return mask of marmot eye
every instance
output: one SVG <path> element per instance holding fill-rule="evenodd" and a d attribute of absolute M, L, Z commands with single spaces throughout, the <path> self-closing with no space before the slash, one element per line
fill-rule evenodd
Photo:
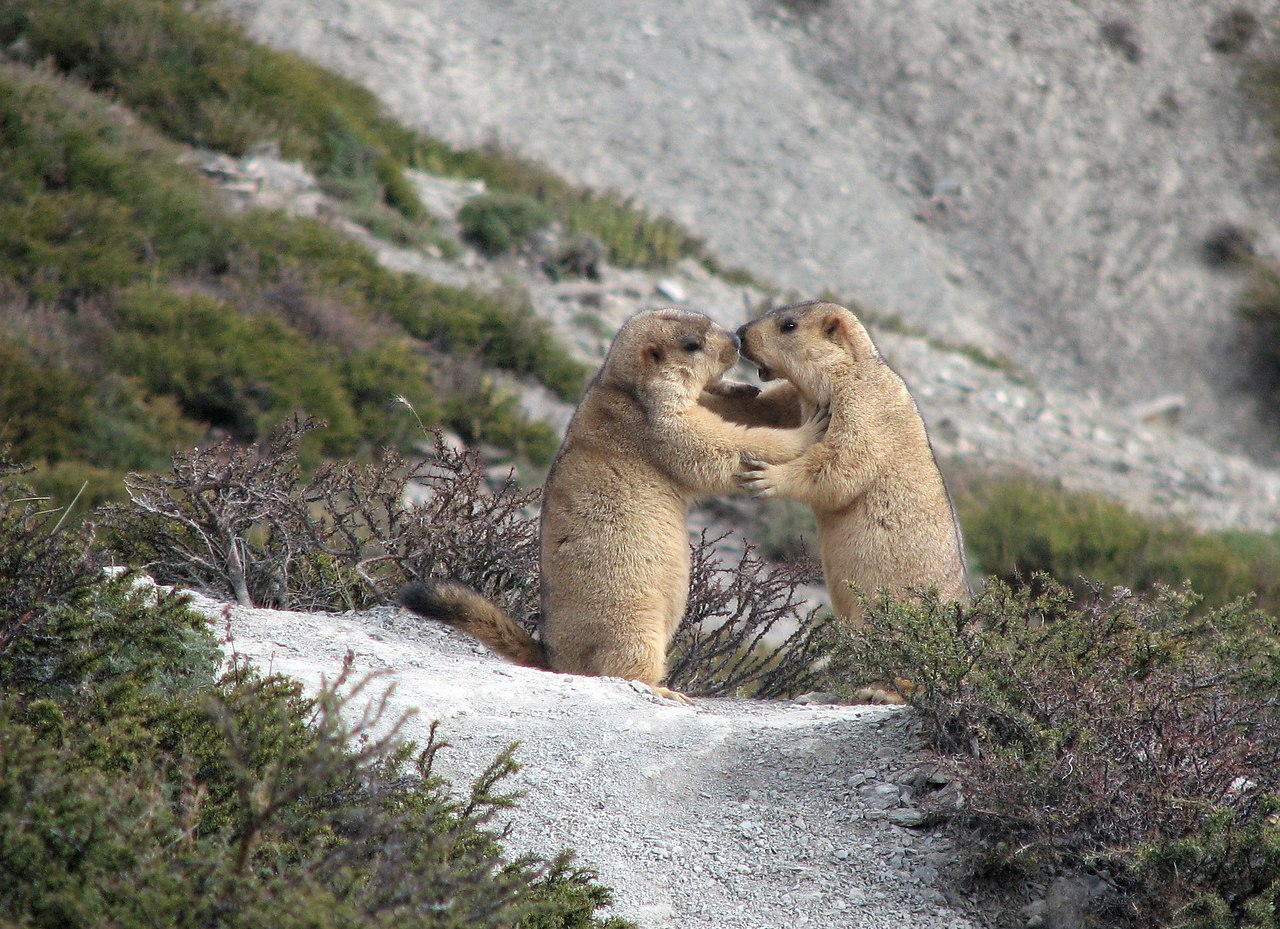
<path fill-rule="evenodd" d="M 797 327 L 797 322 L 793 319 L 785 319 L 779 322 L 779 330 L 782 332 L 793 332 Z"/>
<path fill-rule="evenodd" d="M 682 348 L 688 352 L 696 352 L 701 350 L 703 346 L 701 341 L 692 337 L 688 337 L 682 343 Z"/>

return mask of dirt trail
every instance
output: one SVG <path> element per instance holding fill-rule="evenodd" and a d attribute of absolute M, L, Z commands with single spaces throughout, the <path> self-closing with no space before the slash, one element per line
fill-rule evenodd
<path fill-rule="evenodd" d="M 691 708 L 661 701 L 621 680 L 574 677 L 516 667 L 496 659 L 463 636 L 388 607 L 359 614 L 311 614 L 233 607 L 198 596 L 194 604 L 232 634 L 230 647 L 262 668 L 293 676 L 312 688 L 337 674 L 347 650 L 354 652 L 357 673 L 389 672 L 385 682 L 394 686 L 387 719 L 414 710 L 404 735 L 421 740 L 435 718 L 453 747 L 441 755 L 441 770 L 457 784 L 466 784 L 512 741 L 523 768 L 512 781 L 527 794 L 511 815 L 510 850 L 549 853 L 572 846 L 616 892 L 615 911 L 650 929 L 792 929 L 801 925 L 835 929 L 910 926 L 920 929 L 967 929 L 981 924 L 948 903 L 937 877 L 952 855 L 946 839 L 920 827 L 912 802 L 928 761 L 918 755 L 913 715 L 902 708 L 857 707 L 699 698 Z"/>

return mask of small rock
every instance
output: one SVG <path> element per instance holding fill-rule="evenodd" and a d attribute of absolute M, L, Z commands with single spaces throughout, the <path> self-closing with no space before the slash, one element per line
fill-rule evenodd
<path fill-rule="evenodd" d="M 1106 898 L 1111 894 L 1110 884 L 1097 875 L 1058 877 L 1050 887 L 1045 902 L 1043 925 L 1049 929 L 1087 929 L 1091 924 L 1090 916 L 1104 907 Z"/>
<path fill-rule="evenodd" d="M 801 705 L 828 705 L 839 704 L 840 700 L 837 694 L 830 692 L 824 692 L 816 691 L 803 694 L 794 698 L 794 703 Z"/>
<path fill-rule="evenodd" d="M 912 808 L 891 809 L 887 815 L 887 819 L 895 825 L 907 828 L 919 827 L 925 822 L 925 816 L 920 811 Z"/>
<path fill-rule="evenodd" d="M 663 278 L 656 282 L 655 288 L 659 294 L 676 303 L 683 303 L 687 301 L 688 297 L 687 291 L 679 282 L 669 278 Z"/>
<path fill-rule="evenodd" d="M 1142 422 L 1151 425 L 1161 423 L 1172 426 L 1177 424 L 1180 415 L 1187 404 L 1186 396 L 1178 394 L 1165 394 L 1151 400 L 1131 405 L 1129 409 L 1130 415 Z"/>
<path fill-rule="evenodd" d="M 899 790 L 896 786 L 888 784 L 878 784 L 862 788 L 859 792 L 864 798 L 868 806 L 873 809 L 888 810 L 898 806 L 901 798 Z"/>
<path fill-rule="evenodd" d="M 938 878 L 939 873 L 935 868 L 925 865 L 912 872 L 912 877 L 921 884 L 928 886 L 934 884 Z"/>

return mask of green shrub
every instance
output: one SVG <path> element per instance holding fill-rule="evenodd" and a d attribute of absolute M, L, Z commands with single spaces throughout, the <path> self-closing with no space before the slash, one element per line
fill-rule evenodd
<path fill-rule="evenodd" d="M 549 465 L 559 447 L 560 437 L 548 424 L 530 421 L 522 415 L 517 397 L 497 388 L 490 378 L 483 378 L 471 392 L 453 394 L 445 404 L 442 413 L 442 422 L 454 430 L 470 445 L 487 443 L 514 450 L 535 465 Z"/>
<path fill-rule="evenodd" d="M 555 339 L 549 325 L 536 317 L 526 299 L 514 301 L 471 289 L 453 287 L 381 268 L 372 254 L 322 224 L 309 221 L 291 221 L 277 215 L 257 215 L 238 229 L 248 249 L 246 256 L 263 282 L 287 270 L 296 274 L 309 291 L 340 293 L 359 315 L 386 315 L 413 337 L 434 343 L 452 354 L 473 353 L 494 365 L 518 374 L 532 375 L 565 399 L 576 399 L 585 384 L 586 371 Z"/>
<path fill-rule="evenodd" d="M 0 414 L 20 452 L 67 472 L 43 486 L 65 487 L 76 456 L 93 460 L 93 484 L 106 488 L 125 469 L 155 466 L 177 442 L 189 442 L 202 422 L 250 439 L 291 409 L 305 409 L 329 420 L 328 449 L 338 453 L 408 437 L 403 417 L 388 409 L 394 397 L 404 396 L 430 420 L 441 413 L 433 392 L 446 385 L 400 335 L 401 329 L 442 355 L 477 356 L 492 364 L 541 380 L 566 399 L 576 399 L 587 375 L 532 312 L 527 300 L 452 288 L 384 270 L 371 253 L 318 222 L 296 222 L 276 213 L 226 213 L 207 181 L 182 159 L 185 151 L 138 125 L 130 115 L 46 70 L 0 64 L 0 143 L 7 155 L 0 185 L 0 277 L 30 308 L 54 312 L 76 350 L 51 363 L 30 338 L 0 334 L 12 364 L 0 393 Z M 89 62 L 81 78 L 108 88 L 129 76 L 129 35 L 171 43 L 195 19 L 164 0 L 156 0 L 136 24 L 131 17 L 138 3 L 76 3 L 89 23 L 107 16 L 103 34 L 94 39 L 65 8 L 16 2 L 0 11 L 0 32 L 31 39 L 49 28 L 53 45 L 94 60 L 104 55 L 106 78 Z M 386 160 L 359 132 L 340 121 L 324 123 L 327 165 L 396 199 Z M 489 422 L 486 441 L 510 442 L 546 458 L 549 432 L 495 398 L 495 408 L 477 413 Z M 18 387 L 17 377 L 37 373 L 46 381 L 36 397 Z"/>
<path fill-rule="evenodd" d="M 88 383 L 71 372 L 33 357 L 25 345 L 0 340 L 0 430 L 0 441 L 11 446 L 14 456 L 28 460 L 45 459 L 55 461 L 72 456 L 77 452 L 80 437 L 87 428 L 91 414 Z"/>
<path fill-rule="evenodd" d="M 549 211 L 538 201 L 520 194 L 495 193 L 482 195 L 472 198 L 459 209 L 457 220 L 464 236 L 483 251 L 492 255 L 508 252 L 523 244 L 532 233 L 549 225 L 551 218 Z"/>
<path fill-rule="evenodd" d="M 146 241 L 141 229 L 134 228 L 130 211 L 116 203 L 90 194 L 50 193 L 23 202 L 0 207 L 0 273 L 16 282 L 38 300 L 66 301 L 139 279 L 143 274 L 142 257 Z"/>
<path fill-rule="evenodd" d="M 610 263 L 624 267 L 656 267 L 666 265 L 685 257 L 706 258 L 702 244 L 672 220 L 650 216 L 645 210 L 615 195 L 599 194 L 571 185 L 542 166 L 497 149 L 457 149 L 437 140 L 420 137 L 415 145 L 414 164 L 428 172 L 464 179 L 480 178 L 491 192 L 525 196 L 543 204 L 569 232 L 590 235 L 605 245 Z"/>
<path fill-rule="evenodd" d="M 370 235 L 401 248 L 433 248 L 446 258 L 457 258 L 462 252 L 455 240 L 437 231 L 432 224 L 406 218 L 380 201 L 362 200 L 351 200 L 342 209 L 342 214 L 351 221 L 364 228 Z"/>
<path fill-rule="evenodd" d="M 383 721 L 378 696 L 354 726 L 344 720 L 347 701 L 365 702 L 370 680 L 354 681 L 348 662 L 313 699 L 282 677 L 261 677 L 238 663 L 218 674 L 221 652 L 204 617 L 189 609 L 183 597 L 158 590 L 127 573 L 105 577 L 88 551 L 90 536 L 32 499 L 0 460 L 0 869 L 8 878 L 0 902 L 0 924 L 28 926 L 379 926 L 407 924 L 452 929 L 474 924 L 474 914 L 512 926 L 623 929 L 630 924 L 594 915 L 610 898 L 591 873 L 567 858 L 507 860 L 488 822 L 513 800 L 500 787 L 516 765 L 508 749 L 458 798 L 432 768 L 444 744 L 433 729 L 424 747 L 400 741 L 396 721 Z"/>
<path fill-rule="evenodd" d="M 237 154 L 266 139 L 278 141 L 285 156 L 302 159 L 326 180 L 342 188 L 354 179 L 363 191 L 371 180 L 379 187 L 378 199 L 411 219 L 422 219 L 422 206 L 402 172 L 406 164 L 455 177 L 483 179 L 492 191 L 534 198 L 572 231 L 592 235 L 607 247 L 612 263 L 626 266 L 667 264 L 682 257 L 704 257 L 701 245 L 671 220 L 653 217 L 623 199 L 574 187 L 541 166 L 499 151 L 458 149 L 409 131 L 386 117 L 374 95 L 360 86 L 290 54 L 275 51 L 250 41 L 238 27 L 199 8 L 194 12 L 178 0 L 70 0 L 52 5 L 39 0 L 8 0 L 0 13 L 0 43 L 9 46 L 21 39 L 36 58 L 49 58 L 59 70 L 117 98 L 161 131 L 181 141 Z"/>
<path fill-rule="evenodd" d="M 164 271 L 181 272 L 216 270 L 224 263 L 230 237 L 225 219 L 212 209 L 208 185 L 191 166 L 178 164 L 181 149 L 149 133 L 142 132 L 118 111 L 44 72 L 0 64 L 0 144 L 6 149 L 8 168 L 0 181 L 5 194 L 4 222 L 0 229 L 0 274 L 20 280 L 39 300 L 65 299 L 99 292 Z"/>
<path fill-rule="evenodd" d="M 1274 907 L 1276 882 L 1280 879 L 1274 817 L 1280 786 L 1280 713 L 1273 698 L 1280 681 L 1280 621 L 1241 602 L 1199 613 L 1194 594 L 1159 588 L 1145 597 L 1121 588 L 1083 601 L 1046 577 L 1017 591 L 993 580 L 969 608 L 931 598 L 912 604 L 882 599 L 865 604 L 866 628 L 848 640 L 831 667 L 835 685 L 846 689 L 863 680 L 909 680 L 908 700 L 920 709 L 937 747 L 963 756 L 946 765 L 958 780 L 965 803 L 946 812 L 981 828 L 990 839 L 1015 849 L 1025 863 L 1111 870 L 1126 898 L 1127 925 L 1168 925 L 1182 905 L 1209 899 L 1239 925 L 1273 926 L 1273 921 L 1247 922 L 1244 915 Z"/>
<path fill-rule="evenodd" d="M 1090 581 L 1147 591 L 1157 584 L 1180 585 L 1188 580 L 1210 605 L 1220 605 L 1243 595 L 1257 593 L 1260 606 L 1273 609 L 1280 604 L 1280 535 L 1235 532 L 1219 533 L 1199 532 L 1175 520 L 1149 520 L 1096 493 L 1072 492 L 1025 475 L 976 481 L 958 491 L 956 501 L 969 558 L 979 572 L 1015 585 L 1038 574 L 1047 574 L 1077 593 L 1088 593 Z"/>
<path fill-rule="evenodd" d="M 166 466 L 174 448 L 194 444 L 202 434 L 201 428 L 184 417 L 175 397 L 147 393 L 138 380 L 125 377 L 115 372 L 94 374 L 94 387 L 91 393 L 92 414 L 86 430 L 80 435 L 79 455 L 99 466 L 118 472 Z"/>
<path fill-rule="evenodd" d="M 620 267 L 659 267 L 671 264 L 683 257 L 705 257 L 701 243 L 673 221 L 649 216 L 644 210 L 624 200 L 577 191 L 566 195 L 559 202 L 560 210 L 567 215 L 566 225 L 569 230 L 590 235 L 604 246 L 610 262 Z"/>
<path fill-rule="evenodd" d="M 1174 889 L 1174 900 L 1180 904 L 1169 923 L 1177 929 L 1276 929 L 1280 924 L 1280 794 L 1264 797 L 1248 815 L 1229 808 L 1215 808 L 1205 815 L 1202 829 L 1194 836 L 1173 842 L 1149 844 L 1139 850 L 1135 870 L 1144 878 Z"/>
<path fill-rule="evenodd" d="M 366 348 L 358 348 L 343 360 L 339 368 L 359 417 L 359 435 L 377 447 L 400 447 L 420 434 L 418 424 L 404 414 L 403 405 L 407 403 L 423 422 L 441 422 L 441 411 L 431 384 L 431 369 L 424 358 L 403 341 L 385 339 Z"/>
<path fill-rule="evenodd" d="M 110 94 L 168 135 L 188 143 L 239 154 L 255 143 L 276 140 L 287 157 L 303 159 L 316 171 L 341 176 L 344 171 L 367 170 L 382 188 L 382 199 L 411 219 L 422 217 L 422 206 L 401 174 L 413 136 L 387 118 L 371 92 L 297 57 L 250 42 L 239 28 L 215 16 L 191 11 L 177 0 L 72 0 L 54 5 L 32 0 L 8 0 L 0 20 L 0 41 L 7 45 L 21 37 L 37 58 L 50 58 L 59 69 L 99 92 Z"/>
<path fill-rule="evenodd" d="M 166 463 L 174 447 L 195 441 L 199 429 L 183 418 L 176 404 L 166 397 L 149 396 L 134 382 L 113 373 L 97 374 L 89 364 L 78 370 L 45 357 L 25 339 L 9 341 L 0 329 L 0 440 L 7 443 L 16 457 L 40 463 L 40 471 L 31 480 L 39 492 L 64 503 L 79 495 L 85 509 L 123 494 L 123 476 L 126 469 L 153 468 Z"/>
<path fill-rule="evenodd" d="M 1249 282 L 1239 301 L 1237 310 L 1246 334 L 1244 342 L 1259 392 L 1273 409 L 1280 400 L 1280 269 L 1272 262 L 1256 260 L 1250 264 Z"/>
<path fill-rule="evenodd" d="M 174 396 L 190 418 L 222 428 L 241 439 L 253 441 L 292 410 L 303 410 L 326 419 L 333 425 L 329 445 L 349 449 L 354 439 L 354 413 L 330 357 L 278 320 L 265 316 L 245 317 L 226 305 L 199 295 L 185 295 L 163 288 L 135 288 L 122 294 L 117 304 L 115 332 L 108 339 L 108 350 L 115 366 L 142 381 L 150 391 Z"/>
<path fill-rule="evenodd" d="M 576 397 L 585 376 L 523 302 L 515 307 L 489 296 L 384 271 L 369 252 L 318 223 L 295 222 L 274 214 L 225 215 L 216 208 L 207 184 L 192 171 L 176 166 L 177 150 L 121 124 L 120 118 L 54 79 L 12 68 L 5 73 L 9 117 L 0 126 L 14 145 L 20 172 L 5 175 L 28 202 L 0 232 L 0 268 L 33 300 L 45 298 L 77 308 L 92 296 L 91 312 L 67 314 L 66 326 L 90 345 L 107 340 L 105 359 L 85 360 L 83 371 L 51 368 L 46 390 L 83 388 L 71 401 L 90 410 L 62 410 L 52 396 L 40 396 L 46 419 L 29 416 L 30 396 L 19 388 L 5 406 L 22 453 L 48 458 L 107 453 L 95 463 L 121 469 L 156 466 L 155 450 L 111 452 L 115 438 L 189 438 L 192 432 L 162 415 L 152 429 L 138 410 L 163 400 L 89 398 L 88 382 L 121 382 L 105 365 L 139 379 L 151 393 L 175 398 L 187 416 L 251 438 L 292 408 L 304 408 L 330 420 L 330 449 L 348 451 L 358 440 L 375 444 L 408 432 L 387 406 L 401 394 L 429 417 L 436 415 L 425 364 L 405 348 L 367 346 L 370 320 L 380 314 L 397 318 L 415 337 L 430 340 L 446 351 L 476 351 L 496 364 L 546 379 L 562 395 Z M 247 313 L 204 296 L 183 296 L 165 287 L 163 269 L 200 276 L 200 290 L 226 293 Z M 287 316 L 306 317 L 310 307 L 323 304 L 349 321 L 313 331 L 320 345 L 303 338 Z M 77 193 L 48 190 L 51 179 L 95 190 Z M 282 310 L 278 294 L 283 280 L 292 281 L 292 306 Z M 93 222 L 73 212 L 84 203 L 94 204 Z M 90 441 L 66 445 L 90 422 Z M 510 409 L 493 410 L 490 418 L 511 421 Z M 26 361 L 8 371 L 11 380 L 31 367 Z M 159 287 L 119 286 L 159 278 Z M 113 325 L 93 327 L 100 316 Z"/>
<path fill-rule="evenodd" d="M 573 186 L 534 163 L 497 151 L 459 150 L 409 131 L 387 118 L 373 95 L 358 85 L 289 54 L 271 50 L 250 41 L 238 27 L 203 11 L 192 12 L 177 0 L 72 0 L 54 5 L 35 0 L 9 0 L 0 15 L 0 41 L 7 46 L 22 38 L 37 58 L 49 57 L 60 70 L 85 82 L 95 90 L 113 94 L 162 131 L 182 141 L 238 154 L 262 140 L 278 140 L 286 157 L 301 158 L 325 178 L 341 186 L 356 176 L 377 181 L 381 200 L 411 219 L 421 218 L 422 206 L 401 171 L 408 163 L 449 176 L 484 179 L 492 191 L 532 197 L 552 212 L 570 231 L 589 234 L 604 243 L 614 263 L 629 266 L 666 264 L 685 256 L 702 257 L 702 246 L 672 221 L 653 217 L 619 197 L 595 194 Z"/>
<path fill-rule="evenodd" d="M 760 551 L 768 561 L 785 562 L 814 558 L 817 554 L 817 523 L 812 511 L 807 505 L 785 500 L 765 500 L 760 519 Z"/>

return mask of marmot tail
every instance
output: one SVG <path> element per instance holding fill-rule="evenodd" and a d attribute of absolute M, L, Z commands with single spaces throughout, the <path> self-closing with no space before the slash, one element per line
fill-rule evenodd
<path fill-rule="evenodd" d="M 499 608 L 467 585 L 454 581 L 413 582 L 402 589 L 398 598 L 400 605 L 419 615 L 446 623 L 469 634 L 507 660 L 521 665 L 543 669 L 550 669 L 545 647 Z"/>

